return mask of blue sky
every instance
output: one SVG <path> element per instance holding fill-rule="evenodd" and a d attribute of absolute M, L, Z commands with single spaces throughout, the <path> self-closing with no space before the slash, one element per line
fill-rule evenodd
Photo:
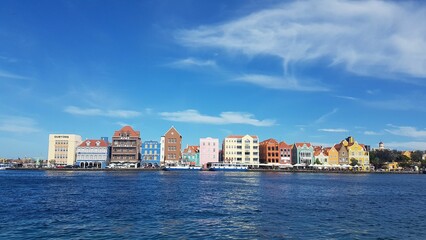
<path fill-rule="evenodd" d="M 262 140 L 272 137 L 289 143 L 307 141 L 317 144 L 331 145 L 350 135 L 360 142 L 374 146 L 382 140 L 388 148 L 426 150 L 426 95 L 426 30 L 422 23 L 426 22 L 426 5 L 421 1 L 271 1 L 230 0 L 206 1 L 184 0 L 128 1 L 52 1 L 12 1 L 4 0 L 0 9 L 0 131 L 1 157 L 47 157 L 48 133 L 74 133 L 86 138 L 111 137 L 114 131 L 127 123 L 140 131 L 143 140 L 158 140 L 173 124 L 183 136 L 183 144 L 198 144 L 199 138 L 209 136 L 221 139 L 230 134 L 256 134 Z"/>

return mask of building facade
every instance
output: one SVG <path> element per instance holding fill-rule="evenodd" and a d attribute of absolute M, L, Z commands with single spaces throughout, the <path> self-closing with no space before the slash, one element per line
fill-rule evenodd
<path fill-rule="evenodd" d="M 325 149 L 327 153 L 328 157 L 328 164 L 333 165 L 338 165 L 339 163 L 339 153 L 336 149 L 335 147 L 330 147 Z"/>
<path fill-rule="evenodd" d="M 280 164 L 291 164 L 291 159 L 292 145 L 287 144 L 287 143 L 283 141 L 281 142 L 280 142 L 278 146 L 279 146 L 280 158 Z"/>
<path fill-rule="evenodd" d="M 309 143 L 296 143 L 293 145 L 292 152 L 292 164 L 301 164 L 307 166 L 314 163 L 313 146 Z"/>
<path fill-rule="evenodd" d="M 165 159 L 165 138 L 163 135 L 160 139 L 160 144 L 161 142 L 160 146 L 161 150 L 160 148 L 160 166 L 164 165 Z"/>
<path fill-rule="evenodd" d="M 209 138 L 201 138 L 200 141 L 200 146 L 199 150 L 200 154 L 200 164 L 201 166 L 206 167 L 208 162 L 219 162 L 219 139 L 215 138 L 213 138 L 207 137 Z"/>
<path fill-rule="evenodd" d="M 76 165 L 82 168 L 105 168 L 108 166 L 110 159 L 110 149 L 107 137 L 99 139 L 94 139 L 86 140 L 79 145 L 76 150 L 77 154 L 76 161 Z"/>
<path fill-rule="evenodd" d="M 81 136 L 73 134 L 49 134 L 48 161 L 48 166 L 57 166 L 74 165 L 76 158 L 76 152 L 77 146 L 81 144 L 82 140 Z"/>
<path fill-rule="evenodd" d="M 148 168 L 149 168 L 156 167 L 154 168 L 160 167 L 161 163 L 160 158 L 161 160 L 161 143 L 157 141 L 145 141 L 142 143 L 141 150 L 141 167 Z"/>
<path fill-rule="evenodd" d="M 325 149 L 321 147 L 315 147 L 314 150 L 314 164 L 328 164 L 328 151 Z"/>
<path fill-rule="evenodd" d="M 261 163 L 270 164 L 279 164 L 280 162 L 280 151 L 278 142 L 274 139 L 268 139 L 259 143 L 259 149 L 260 161 Z"/>
<path fill-rule="evenodd" d="M 248 165 L 252 167 L 259 167 L 259 141 L 257 136 L 253 136 L 247 135 L 243 136 L 237 135 L 232 135 L 225 138 L 223 142 L 223 149 L 222 147 L 223 155 L 223 160 L 224 162 L 240 164 L 244 164 Z"/>
<path fill-rule="evenodd" d="M 121 129 L 115 132 L 112 138 L 111 155 L 111 163 L 114 166 L 137 168 L 139 166 L 139 162 L 141 145 L 141 141 L 140 132 L 134 130 L 131 126 L 126 126 Z"/>
<path fill-rule="evenodd" d="M 164 138 L 164 162 L 166 165 L 171 164 L 176 164 L 181 161 L 182 161 L 182 155 L 181 151 L 182 147 L 182 136 L 173 126 L 165 133 Z"/>
<path fill-rule="evenodd" d="M 200 166 L 200 161 L 199 146 L 191 146 L 187 145 L 187 147 L 183 150 L 182 157 L 183 162 L 195 166 Z"/>

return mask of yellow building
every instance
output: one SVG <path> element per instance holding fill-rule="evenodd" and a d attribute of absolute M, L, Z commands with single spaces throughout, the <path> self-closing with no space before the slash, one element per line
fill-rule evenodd
<path fill-rule="evenodd" d="M 353 137 L 348 137 L 348 138 L 344 140 L 339 144 L 335 145 L 338 147 L 336 149 L 340 147 L 340 149 L 338 149 L 339 153 L 339 164 L 345 163 L 346 164 L 351 164 L 351 160 L 356 160 L 358 161 L 357 166 L 358 164 L 360 170 L 370 170 L 369 152 L 366 149 L 365 145 L 361 144 L 358 144 L 357 140 L 356 142 Z"/>
<path fill-rule="evenodd" d="M 405 151 L 401 154 L 409 158 L 410 160 L 411 158 L 411 152 L 409 151 Z"/>
<path fill-rule="evenodd" d="M 247 135 L 243 136 L 237 135 L 232 135 L 225 138 L 223 142 L 223 161 L 226 162 L 240 164 L 245 164 L 253 166 L 258 168 L 259 162 L 259 141 L 257 136 L 253 136 Z"/>
<path fill-rule="evenodd" d="M 383 167 L 386 169 L 388 170 L 386 171 L 394 171 L 398 170 L 399 166 L 398 162 L 392 162 L 388 163 L 385 163 Z"/>
<path fill-rule="evenodd" d="M 333 165 L 338 165 L 339 163 L 339 153 L 336 149 L 335 147 L 330 147 L 332 148 L 326 148 L 326 151 L 328 155 L 328 164 Z"/>
<path fill-rule="evenodd" d="M 76 149 L 82 142 L 82 137 L 78 135 L 72 134 L 49 134 L 48 161 L 49 165 L 55 164 L 56 165 L 74 165 L 76 157 Z"/>

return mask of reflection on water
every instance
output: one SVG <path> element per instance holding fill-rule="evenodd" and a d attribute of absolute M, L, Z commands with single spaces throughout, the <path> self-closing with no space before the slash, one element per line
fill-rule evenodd
<path fill-rule="evenodd" d="M 382 238 L 419 238 L 423 234 L 417 230 L 425 227 L 426 208 L 423 203 L 426 198 L 426 175 L 322 174 L 310 174 L 235 172 L 81 172 L 67 171 L 63 172 L 23 171 L 4 171 L 0 173 L 1 188 L 0 201 L 2 205 L 0 214 L 4 219 L 0 223 L 0 239 L 23 238 L 53 238 L 58 239 L 81 238 L 141 238 L 145 239 L 196 238 L 221 239 L 227 238 L 250 239 L 301 238 L 347 239 Z"/>

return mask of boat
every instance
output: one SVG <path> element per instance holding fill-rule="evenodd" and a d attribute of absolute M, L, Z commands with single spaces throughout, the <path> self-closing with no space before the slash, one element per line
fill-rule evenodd
<path fill-rule="evenodd" d="M 241 164 L 225 163 L 210 163 L 208 168 L 210 172 L 211 171 L 247 171 L 248 169 L 248 165 Z"/>
<path fill-rule="evenodd" d="M 11 168 L 11 165 L 9 164 L 0 164 L 0 170 L 6 170 Z"/>
<path fill-rule="evenodd" d="M 197 166 L 185 165 L 177 165 L 173 166 L 169 165 L 164 167 L 163 170 L 168 171 L 199 171 L 203 168 Z"/>

